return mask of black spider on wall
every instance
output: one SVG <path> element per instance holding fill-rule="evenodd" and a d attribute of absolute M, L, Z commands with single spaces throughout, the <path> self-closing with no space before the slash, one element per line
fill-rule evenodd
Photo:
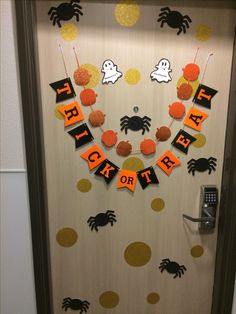
<path fill-rule="evenodd" d="M 186 267 L 183 265 L 179 265 L 177 262 L 173 261 L 172 261 L 168 258 L 165 259 L 164 258 L 160 264 L 159 268 L 162 273 L 165 269 L 168 273 L 173 274 L 174 274 L 173 278 L 179 277 L 179 278 L 185 273 L 183 272 L 187 270 Z"/>
<path fill-rule="evenodd" d="M 69 297 L 65 298 L 64 297 L 62 304 L 62 310 L 63 308 L 66 312 L 68 309 L 75 310 L 80 310 L 80 314 L 87 311 L 89 308 L 90 303 L 86 300 L 83 301 L 79 299 L 72 299 Z"/>
<path fill-rule="evenodd" d="M 113 210 L 108 210 L 104 213 L 100 213 L 95 216 L 96 217 L 91 216 L 88 220 L 87 222 L 92 231 L 94 228 L 97 232 L 98 231 L 98 227 L 101 227 L 106 225 L 109 223 L 110 223 L 112 227 L 113 225 L 117 220 L 115 219 L 116 217 Z"/>
<path fill-rule="evenodd" d="M 187 164 L 188 164 L 188 173 L 192 173 L 193 177 L 195 175 L 195 171 L 202 172 L 204 172 L 208 170 L 208 174 L 211 174 L 211 172 L 216 170 L 217 163 L 216 165 L 216 163 L 217 159 L 213 157 L 209 157 L 208 159 L 204 158 L 200 158 L 196 160 L 194 159 L 189 160 Z"/>
<path fill-rule="evenodd" d="M 50 14 L 50 20 L 54 21 L 53 22 L 53 27 L 57 23 L 58 26 L 61 27 L 61 25 L 60 21 L 66 21 L 70 20 L 73 16 L 75 16 L 77 21 L 79 21 L 79 16 L 82 15 L 83 15 L 82 8 L 78 3 L 80 3 L 80 0 L 71 0 L 70 3 L 62 3 L 57 7 L 51 7 L 48 13 L 49 16 Z"/>
<path fill-rule="evenodd" d="M 120 121 L 121 131 L 125 130 L 125 134 L 127 134 L 128 130 L 129 129 L 135 131 L 143 130 L 142 131 L 142 136 L 145 132 L 145 131 L 149 132 L 149 128 L 151 125 L 151 118 L 150 118 L 147 116 L 141 117 L 137 116 L 127 117 L 129 116 L 125 116 L 120 119 Z"/>
<path fill-rule="evenodd" d="M 189 28 L 189 23 L 193 22 L 192 21 L 191 19 L 188 15 L 184 15 L 184 17 L 180 12 L 176 11 L 171 11 L 169 7 L 163 7 L 165 8 L 161 8 L 161 12 L 159 15 L 159 19 L 156 21 L 161 22 L 161 25 L 160 25 L 162 28 L 165 23 L 172 28 L 177 28 L 180 30 L 177 32 L 177 36 L 178 35 L 182 32 L 186 33 L 186 28 Z"/>

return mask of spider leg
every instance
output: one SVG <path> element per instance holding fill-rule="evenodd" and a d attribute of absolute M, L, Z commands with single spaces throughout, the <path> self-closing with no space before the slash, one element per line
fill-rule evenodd
<path fill-rule="evenodd" d="M 123 122 L 123 120 L 127 119 L 128 121 L 129 117 L 127 115 L 123 117 L 119 120 L 122 122 Z"/>
<path fill-rule="evenodd" d="M 178 36 L 183 30 L 185 34 L 186 32 L 186 30 L 185 30 L 183 25 L 179 28 L 179 31 L 177 33 Z"/>
<path fill-rule="evenodd" d="M 197 160 L 194 159 L 190 159 L 192 160 L 189 160 L 187 164 L 191 164 L 189 163 L 194 162 Z"/>
<path fill-rule="evenodd" d="M 189 28 L 189 24 L 187 20 L 183 20 L 183 25 L 184 25 L 188 28 Z"/>
<path fill-rule="evenodd" d="M 110 213 L 113 214 L 115 212 L 112 210 L 108 210 L 107 209 L 106 214 Z"/>
<path fill-rule="evenodd" d="M 87 307 L 88 306 L 90 305 L 90 301 L 89 303 L 86 299 L 84 302 L 83 300 L 83 305 L 84 303 Z"/>
<path fill-rule="evenodd" d="M 161 272 L 162 273 L 165 269 L 165 267 L 163 266 L 159 266 L 159 268 Z"/>
<path fill-rule="evenodd" d="M 165 258 L 167 259 L 163 259 L 162 262 L 168 262 L 169 264 L 170 260 L 169 258 Z"/>
<path fill-rule="evenodd" d="M 167 16 L 167 12 L 163 12 L 159 14 L 159 17 L 165 16 L 166 17 Z"/>
<path fill-rule="evenodd" d="M 184 19 L 190 21 L 188 22 L 192 22 L 191 18 L 187 15 L 184 15 L 183 18 Z"/>
<path fill-rule="evenodd" d="M 80 15 L 82 15 L 84 14 L 80 11 L 75 10 L 74 16 L 75 15 L 77 21 L 79 21 L 79 20 Z"/>
<path fill-rule="evenodd" d="M 121 130 L 122 132 L 125 128 L 125 134 L 127 134 L 126 128 L 127 130 L 128 128 L 127 123 L 121 123 Z"/>
<path fill-rule="evenodd" d="M 176 278 L 178 276 L 178 272 L 177 271 L 173 277 L 174 278 Z"/>
<path fill-rule="evenodd" d="M 188 165 L 188 173 L 190 173 L 191 172 L 194 177 L 195 173 L 196 169 L 195 169 L 194 165 L 190 165 L 189 167 Z"/>
<path fill-rule="evenodd" d="M 166 20 L 162 20 L 160 27 L 164 27 L 163 26 L 167 21 Z"/>
<path fill-rule="evenodd" d="M 145 118 L 146 119 L 149 121 L 153 120 L 147 116 L 144 116 L 143 119 Z"/>
<path fill-rule="evenodd" d="M 80 313 L 85 312 L 87 312 L 87 306 L 86 308 L 83 304 L 82 306 L 81 311 Z"/>
<path fill-rule="evenodd" d="M 179 267 L 185 271 L 187 271 L 186 267 L 183 265 L 182 265 Z"/>
<path fill-rule="evenodd" d="M 218 166 L 217 165 L 214 161 L 210 161 L 209 164 L 214 166 Z"/>
<path fill-rule="evenodd" d="M 58 26 L 61 27 L 60 20 L 58 17 L 55 17 L 53 20 L 53 26 L 55 26 L 56 22 Z"/>
<path fill-rule="evenodd" d="M 73 6 L 74 10 L 78 9 L 81 10 L 82 10 L 82 6 L 80 6 L 80 5 L 75 3 Z"/>
<path fill-rule="evenodd" d="M 50 16 L 50 20 L 52 20 L 57 17 L 57 12 L 55 10 Z"/>
<path fill-rule="evenodd" d="M 64 308 L 66 312 L 70 306 L 68 305 L 70 304 L 66 305 L 64 304 L 62 307 L 63 310 Z"/>
<path fill-rule="evenodd" d="M 167 13 L 170 13 L 171 11 L 169 7 L 165 7 L 160 9 L 162 11 L 167 11 Z"/>
<path fill-rule="evenodd" d="M 94 221 L 95 219 L 95 217 L 91 216 L 87 221 L 87 223 L 90 223 Z"/>
<path fill-rule="evenodd" d="M 64 297 L 63 301 L 71 301 L 73 300 L 69 297 L 65 298 Z"/>
<path fill-rule="evenodd" d="M 208 171 L 209 169 L 208 174 L 211 174 L 212 170 L 216 171 L 214 170 L 216 170 L 214 166 L 213 165 L 209 165 Z"/>
<path fill-rule="evenodd" d="M 144 125 L 150 127 L 151 125 L 151 123 L 147 120 L 145 120 L 144 123 Z"/>
<path fill-rule="evenodd" d="M 145 125 L 142 127 L 142 135 L 144 135 L 145 131 L 149 132 L 149 127 Z"/>
<path fill-rule="evenodd" d="M 218 160 L 216 159 L 217 158 L 212 157 L 208 158 L 208 161 L 211 162 L 216 162 Z"/>
<path fill-rule="evenodd" d="M 56 12 L 57 10 L 57 8 L 55 7 L 51 7 L 49 11 L 48 10 L 48 15 L 50 15 L 53 11 Z"/>
<path fill-rule="evenodd" d="M 112 221 L 117 221 L 116 218 L 116 216 L 115 215 L 111 215 L 110 217 L 109 215 L 109 219 L 114 220 Z"/>
<path fill-rule="evenodd" d="M 111 213 L 109 215 L 108 213 L 108 218 L 116 218 L 116 215 L 115 215 Z"/>
<path fill-rule="evenodd" d="M 161 16 L 161 17 L 157 19 L 157 22 L 159 22 L 165 19 L 165 16 Z"/>

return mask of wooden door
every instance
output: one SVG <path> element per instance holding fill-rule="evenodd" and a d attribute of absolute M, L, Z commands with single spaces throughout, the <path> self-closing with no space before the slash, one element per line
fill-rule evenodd
<path fill-rule="evenodd" d="M 168 6 L 162 2 L 130 1 L 117 2 L 75 1 L 37 1 L 37 30 L 46 164 L 51 264 L 54 312 L 111 313 L 209 314 L 211 310 L 217 231 L 203 234 L 199 232 L 197 223 L 183 221 L 183 213 L 198 218 L 199 212 L 200 186 L 205 185 L 216 185 L 220 190 L 221 184 L 227 112 L 234 34 L 234 9 L 214 7 L 212 1 L 201 7 L 194 1 L 177 6 L 174 1 L 169 1 Z M 194 105 L 192 100 L 200 83 L 218 92 L 213 92 L 210 109 L 209 102 Z M 85 87 L 74 84 L 73 73 L 78 68 L 75 52 L 80 66 L 88 71 L 91 77 Z M 83 106 L 79 94 L 89 88 L 97 93 L 96 102 L 93 106 Z M 191 98 L 181 100 L 176 95 L 183 83 L 192 88 Z M 59 96 L 72 93 L 68 81 L 51 85 L 67 77 L 71 78 L 76 96 L 63 99 Z M 180 147 L 173 143 L 181 130 L 189 134 Z M 111 133 L 102 143 L 101 138 L 108 129 L 118 134 Z M 109 148 L 103 144 L 115 140 L 117 136 L 116 145 Z M 132 146 L 131 153 L 125 157 L 131 147 L 127 143 L 120 145 L 122 141 L 129 142 Z M 99 127 L 91 126 L 103 120 L 105 114 L 104 123 Z M 81 134 L 86 134 L 85 142 L 80 142 Z M 207 89 L 199 99 L 206 99 Z M 195 117 L 189 120 L 190 109 Z M 72 124 L 74 117 L 82 119 Z M 60 100 L 56 103 L 56 89 Z M 198 76 L 196 64 L 201 69 Z M 111 172 L 115 177 L 109 182 Z M 188 71 L 188 64 L 194 64 Z M 85 160 L 90 155 L 90 163 Z M 185 114 L 180 112 L 184 106 Z M 172 105 L 177 102 L 183 105 Z M 113 70 L 107 68 L 111 65 Z"/>

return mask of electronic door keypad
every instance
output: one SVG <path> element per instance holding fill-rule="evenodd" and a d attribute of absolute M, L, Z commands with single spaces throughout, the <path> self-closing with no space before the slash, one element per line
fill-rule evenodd
<path fill-rule="evenodd" d="M 184 214 L 183 215 L 184 218 L 194 222 L 198 222 L 199 224 L 199 230 L 212 230 L 215 228 L 216 218 L 216 214 L 218 202 L 218 190 L 216 186 L 214 185 L 203 185 L 201 186 L 200 197 L 199 218 L 194 218 Z"/>

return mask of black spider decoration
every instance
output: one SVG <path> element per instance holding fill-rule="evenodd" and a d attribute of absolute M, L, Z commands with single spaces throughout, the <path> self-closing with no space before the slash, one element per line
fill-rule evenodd
<path fill-rule="evenodd" d="M 159 15 L 159 19 L 156 21 L 161 22 L 161 25 L 160 25 L 162 28 L 165 23 L 172 28 L 177 28 L 179 29 L 177 33 L 178 36 L 181 32 L 187 33 L 186 32 L 186 27 L 189 28 L 189 23 L 193 22 L 192 21 L 191 19 L 188 15 L 184 15 L 184 17 L 180 12 L 176 11 L 171 11 L 169 7 L 163 7 L 165 8 L 161 8 L 161 12 Z"/>
<path fill-rule="evenodd" d="M 73 16 L 75 16 L 77 21 L 79 21 L 79 16 L 82 15 L 83 15 L 82 8 L 78 3 L 80 3 L 80 0 L 71 0 L 70 3 L 62 3 L 57 7 L 51 7 L 48 13 L 49 16 L 50 14 L 50 20 L 54 21 L 53 22 L 53 27 L 57 23 L 58 26 L 61 27 L 61 25 L 60 21 L 66 21 L 70 20 Z"/>
<path fill-rule="evenodd" d="M 107 225 L 109 222 L 113 227 L 114 222 L 118 221 L 115 219 L 116 217 L 113 210 L 108 210 L 104 213 L 100 213 L 95 216 L 96 217 L 91 216 L 88 220 L 87 222 L 92 231 L 94 228 L 97 232 L 98 231 L 98 227 L 101 227 Z"/>
<path fill-rule="evenodd" d="M 142 131 L 142 136 L 147 130 L 149 133 L 149 127 L 151 126 L 150 122 L 151 120 L 152 119 L 146 116 L 142 117 L 142 118 L 138 116 L 133 116 L 131 117 L 125 116 L 120 119 L 120 121 L 121 131 L 125 130 L 125 134 L 127 134 L 128 130 L 129 129 L 135 131 L 143 130 Z"/>
<path fill-rule="evenodd" d="M 72 299 L 69 297 L 65 298 L 64 297 L 62 304 L 62 310 L 63 308 L 66 312 L 68 309 L 75 310 L 80 310 L 80 314 L 87 311 L 89 308 L 90 303 L 89 302 L 85 300 L 83 301 L 79 299 Z"/>
<path fill-rule="evenodd" d="M 216 163 L 217 159 L 213 157 L 209 157 L 208 159 L 204 158 L 200 158 L 196 160 L 194 159 L 189 160 L 188 163 L 188 173 L 192 173 L 193 177 L 195 175 L 195 171 L 203 172 L 208 170 L 208 174 L 211 174 L 212 170 L 215 171 L 216 169 Z"/>
<path fill-rule="evenodd" d="M 174 261 L 170 261 L 170 259 L 168 258 L 165 259 L 164 258 L 160 264 L 159 269 L 161 270 L 161 274 L 165 269 L 168 273 L 172 274 L 176 274 L 172 277 L 174 278 L 178 277 L 181 278 L 181 277 L 184 273 L 184 271 L 187 271 L 186 267 L 184 265 L 180 265 L 176 262 Z"/>

